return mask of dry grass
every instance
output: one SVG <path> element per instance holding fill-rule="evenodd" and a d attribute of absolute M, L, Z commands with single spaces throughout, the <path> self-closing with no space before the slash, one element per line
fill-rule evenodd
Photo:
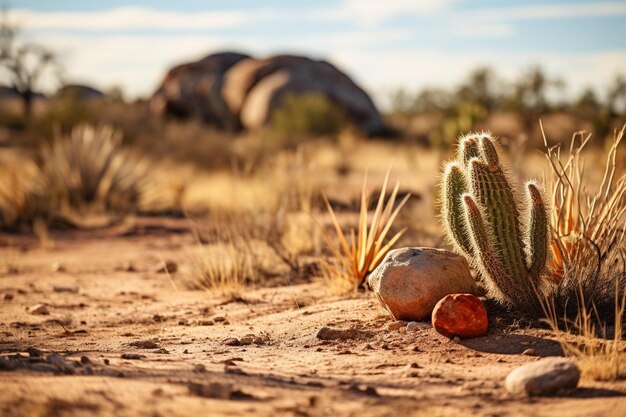
<path fill-rule="evenodd" d="M 617 287 L 617 282 L 615 291 L 616 297 L 614 301 L 615 307 L 613 326 L 609 327 L 605 324 L 598 325 L 602 322 L 596 309 L 587 309 L 582 290 L 579 294 L 578 304 L 580 309 L 574 320 L 570 321 L 560 319 L 554 304 L 549 302 L 543 304 L 546 317 L 546 321 L 555 333 L 564 352 L 568 356 L 575 358 L 585 376 L 593 380 L 606 381 L 613 381 L 626 378 L 626 343 L 623 339 L 623 318 L 626 307 L 626 289 Z M 564 331 L 559 325 L 564 322 L 565 326 Z M 573 332 L 578 336 L 572 336 Z"/>
<path fill-rule="evenodd" d="M 547 279 L 547 293 L 552 295 L 561 308 L 568 302 L 573 306 L 573 300 L 582 301 L 578 295 L 582 293 L 587 308 L 595 307 L 605 311 L 613 307 L 616 288 L 624 288 L 626 284 L 626 174 L 619 174 L 616 163 L 618 148 L 623 137 L 626 125 L 619 131 L 615 132 L 614 140 L 606 153 L 602 179 L 597 187 L 592 187 L 594 170 L 587 172 L 585 168 L 585 147 L 592 136 L 581 132 L 574 135 L 568 151 L 562 152 L 559 146 L 546 149 L 546 155 L 552 168 L 547 181 L 551 194 L 552 216 L 552 246 L 553 254 Z"/>
<path fill-rule="evenodd" d="M 325 237 L 330 250 L 335 257 L 338 263 L 332 267 L 336 273 L 336 278 L 338 282 L 344 281 L 346 276 L 350 276 L 353 289 L 362 286 L 367 275 L 377 267 L 385 256 L 406 230 L 402 229 L 387 240 L 386 239 L 399 212 L 409 199 L 410 195 L 406 195 L 396 206 L 396 198 L 399 188 L 399 183 L 396 184 L 387 201 L 385 201 L 390 173 L 389 169 L 384 180 L 375 210 L 370 221 L 368 217 L 369 200 L 367 186 L 367 174 L 364 180 L 362 188 L 359 215 L 358 230 L 351 229 L 348 237 L 344 232 L 328 199 L 324 196 L 325 203 L 332 220 L 339 244 L 336 244 L 325 232 Z M 339 287 L 345 287 L 342 283 Z"/>
<path fill-rule="evenodd" d="M 547 280 L 548 289 L 545 293 L 542 302 L 546 320 L 555 332 L 566 355 L 574 357 L 587 377 L 596 380 L 613 380 L 626 378 L 626 344 L 623 339 L 623 322 L 626 303 L 626 174 L 618 175 L 617 158 L 618 147 L 624 135 L 625 125 L 620 131 L 616 131 L 613 142 L 606 153 L 605 163 L 601 168 L 602 175 L 597 187 L 591 187 L 593 170 L 589 173 L 585 169 L 585 147 L 592 136 L 581 132 L 575 134 L 568 150 L 562 153 L 559 147 L 548 148 L 546 154 L 552 169 L 548 178 L 552 200 L 552 243 L 553 257 L 549 265 Z M 608 317 L 612 305 L 614 317 Z M 613 325 L 608 328 L 607 323 L 612 321 Z M 579 334 L 575 338 L 570 333 Z"/>
<path fill-rule="evenodd" d="M 74 208 L 81 208 L 85 206 L 94 206 L 98 208 L 128 211 L 138 207 L 149 168 L 147 161 L 122 147 L 122 133 L 110 126 L 95 127 L 88 125 L 78 125 L 66 136 L 58 135 L 50 145 L 43 144 L 41 151 L 41 165 L 53 194 Z"/>
<path fill-rule="evenodd" d="M 44 216 L 53 209 L 49 200 L 47 183 L 44 175 L 36 164 L 31 159 L 17 158 L 11 163 L 7 164 L 0 173 L 0 228 L 9 228 L 24 224 L 31 225 L 33 221 Z"/>

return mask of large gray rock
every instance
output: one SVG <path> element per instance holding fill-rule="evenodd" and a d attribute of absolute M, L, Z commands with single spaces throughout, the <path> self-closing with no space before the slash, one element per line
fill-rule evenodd
<path fill-rule="evenodd" d="M 567 358 L 555 357 L 548 357 L 532 363 L 526 364 L 515 369 L 506 377 L 505 383 L 505 387 L 508 392 L 515 395 L 546 396 L 554 394 L 562 390 L 572 389 L 576 388 L 580 378 L 580 370 L 573 360 Z"/>
<path fill-rule="evenodd" d="M 231 52 L 224 52 L 210 55 L 198 61 L 179 65 L 168 71 L 156 93 L 152 97 L 150 104 L 152 111 L 160 115 L 168 115 L 183 118 L 197 118 L 221 128 L 232 129 L 239 127 L 237 117 L 231 113 L 222 95 L 222 88 L 225 72 L 238 62 L 250 57 L 248 55 Z"/>
<path fill-rule="evenodd" d="M 415 320 L 419 321 L 429 317 L 436 303 L 446 295 L 456 293 L 464 293 L 477 294 L 477 288 L 469 270 L 468 264 L 464 258 L 449 251 L 433 248 L 399 248 L 390 251 L 379 266 L 368 276 L 368 284 L 372 289 L 381 303 L 396 319 L 408 321 Z"/>
<path fill-rule="evenodd" d="M 287 94 L 305 94 L 312 93 L 321 94 L 344 111 L 347 119 L 367 134 L 374 134 L 384 129 L 383 119 L 368 95 L 344 73 L 326 61 L 319 61 L 300 56 L 280 55 L 261 60 L 251 59 L 243 60 L 231 68 L 226 74 L 222 94 L 231 112 L 239 117 L 242 124 L 247 130 L 258 130 L 267 124 L 274 109 L 280 105 Z"/>

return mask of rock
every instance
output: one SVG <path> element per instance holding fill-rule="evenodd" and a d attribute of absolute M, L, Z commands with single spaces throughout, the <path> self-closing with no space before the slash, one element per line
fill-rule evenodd
<path fill-rule="evenodd" d="M 141 354 L 133 353 L 125 353 L 121 355 L 122 360 L 123 359 L 134 360 L 140 360 L 146 358 L 146 356 Z M 106 364 L 106 359 L 105 362 Z"/>
<path fill-rule="evenodd" d="M 411 321 L 420 321 L 429 316 L 437 302 L 446 295 L 454 293 L 476 293 L 477 289 L 469 270 L 467 262 L 464 258 L 449 251 L 432 248 L 401 248 L 390 251 L 385 257 L 383 261 L 368 277 L 368 284 L 372 289 L 381 303 L 397 320 Z"/>
<path fill-rule="evenodd" d="M 522 352 L 522 355 L 527 356 L 534 356 L 535 354 L 535 350 L 531 348 L 528 348 Z"/>
<path fill-rule="evenodd" d="M 61 355 L 57 354 L 51 354 L 46 358 L 46 362 L 58 369 L 61 372 L 68 374 L 74 374 L 74 369 L 66 363 L 65 359 Z"/>
<path fill-rule="evenodd" d="M 48 307 L 44 304 L 37 304 L 33 306 L 31 306 L 28 310 L 29 314 L 40 315 L 49 315 L 50 313 Z"/>
<path fill-rule="evenodd" d="M 228 338 L 223 341 L 224 346 L 225 345 L 230 346 L 240 346 L 241 344 L 239 339 L 235 338 Z"/>
<path fill-rule="evenodd" d="M 530 363 L 521 366 L 513 370 L 505 379 L 505 387 L 508 392 L 515 395 L 546 396 L 555 394 L 562 390 L 575 389 L 580 378 L 580 370 L 573 360 L 567 358 L 555 357 L 549 357 Z"/>
<path fill-rule="evenodd" d="M 79 289 L 75 287 L 57 286 L 53 286 L 53 290 L 54 292 L 63 293 L 78 293 Z"/>
<path fill-rule="evenodd" d="M 487 312 L 481 300 L 473 294 L 450 294 L 441 299 L 434 308 L 432 314 L 432 323 L 435 330 L 444 336 L 466 338 L 482 336 L 487 332 L 488 324 Z"/>
<path fill-rule="evenodd" d="M 226 400 L 231 399 L 234 391 L 232 385 L 226 383 L 212 382 L 214 383 L 203 384 L 190 382 L 188 385 L 189 391 L 191 393 L 197 395 L 201 397 Z"/>
<path fill-rule="evenodd" d="M 240 61 L 249 57 L 248 55 L 232 52 L 223 52 L 210 55 L 198 61 L 182 64 L 169 70 L 157 91 L 153 96 L 150 102 L 150 107 L 153 112 L 161 116 L 171 116 L 179 118 L 196 118 L 220 128 L 233 130 L 238 127 L 237 117 L 229 110 L 222 93 L 222 88 L 226 71 Z"/>
<path fill-rule="evenodd" d="M 178 267 L 177 263 L 173 261 L 169 260 L 167 261 L 161 262 L 154 268 L 154 272 L 159 273 L 174 273 L 177 271 Z"/>
<path fill-rule="evenodd" d="M 271 119 L 272 112 L 281 105 L 284 98 L 289 94 L 321 94 L 341 109 L 348 120 L 365 133 L 370 135 L 384 130 L 383 119 L 370 98 L 352 79 L 328 62 L 315 60 L 303 56 L 280 55 L 261 60 L 249 59 L 240 61 L 227 72 L 223 90 L 224 97 L 230 109 L 234 114 L 239 115 L 242 126 L 249 130 L 259 130 Z"/>
<path fill-rule="evenodd" d="M 30 357 L 41 357 L 43 356 L 43 352 L 40 350 L 34 347 L 28 347 L 26 350 Z"/>
<path fill-rule="evenodd" d="M 58 262 L 56 262 L 52 264 L 51 268 L 53 272 L 66 272 L 66 270 L 65 266 Z"/>
<path fill-rule="evenodd" d="M 105 94 L 99 90 L 91 86 L 78 84 L 66 84 L 59 88 L 53 97 L 56 99 L 62 99 L 67 98 L 79 100 L 88 100 L 103 99 L 105 98 Z"/>
<path fill-rule="evenodd" d="M 386 329 L 390 331 L 396 331 L 404 327 L 404 323 L 399 321 L 394 321 L 396 322 L 391 322 L 386 325 Z"/>
<path fill-rule="evenodd" d="M 239 340 L 239 344 L 242 346 L 244 346 L 251 345 L 254 341 L 255 340 L 254 336 L 245 336 Z"/>
<path fill-rule="evenodd" d="M 432 324 L 425 322 L 420 322 L 412 321 L 408 323 L 406 327 L 407 331 L 411 331 L 426 330 L 432 328 Z"/>
<path fill-rule="evenodd" d="M 358 338 L 361 334 L 358 330 L 354 328 L 344 329 L 340 329 L 328 327 L 322 327 L 316 335 L 317 338 L 323 340 L 345 340 L 354 339 Z"/>
<path fill-rule="evenodd" d="M 12 293 L 6 293 L 3 298 L 5 301 L 9 301 L 13 300 L 14 296 Z"/>
<path fill-rule="evenodd" d="M 129 343 L 129 347 L 130 346 L 143 349 L 156 349 L 160 347 L 159 344 L 154 341 L 150 340 L 144 340 L 142 341 L 137 341 Z"/>

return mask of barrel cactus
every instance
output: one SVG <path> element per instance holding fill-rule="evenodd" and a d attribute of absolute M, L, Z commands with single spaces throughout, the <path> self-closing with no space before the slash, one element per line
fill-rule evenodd
<path fill-rule="evenodd" d="M 518 307 L 537 306 L 537 293 L 548 256 L 549 218 L 542 194 L 537 184 L 531 181 L 525 184 L 524 205 L 519 208 L 514 191 L 500 161 L 494 138 L 488 133 L 476 133 L 462 137 L 456 159 L 446 164 L 441 188 L 442 216 L 449 239 L 457 250 L 479 271 L 489 296 L 503 303 Z"/>

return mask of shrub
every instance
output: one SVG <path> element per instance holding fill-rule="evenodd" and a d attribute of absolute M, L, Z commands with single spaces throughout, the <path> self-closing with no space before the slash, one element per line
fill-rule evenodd
<path fill-rule="evenodd" d="M 310 93 L 308 94 L 288 94 L 284 97 L 283 101 L 272 113 L 269 125 L 270 134 L 280 141 L 296 141 L 305 137 L 328 136 L 336 136 L 344 126 L 345 118 L 343 110 L 332 102 L 324 95 L 320 93 Z"/>

